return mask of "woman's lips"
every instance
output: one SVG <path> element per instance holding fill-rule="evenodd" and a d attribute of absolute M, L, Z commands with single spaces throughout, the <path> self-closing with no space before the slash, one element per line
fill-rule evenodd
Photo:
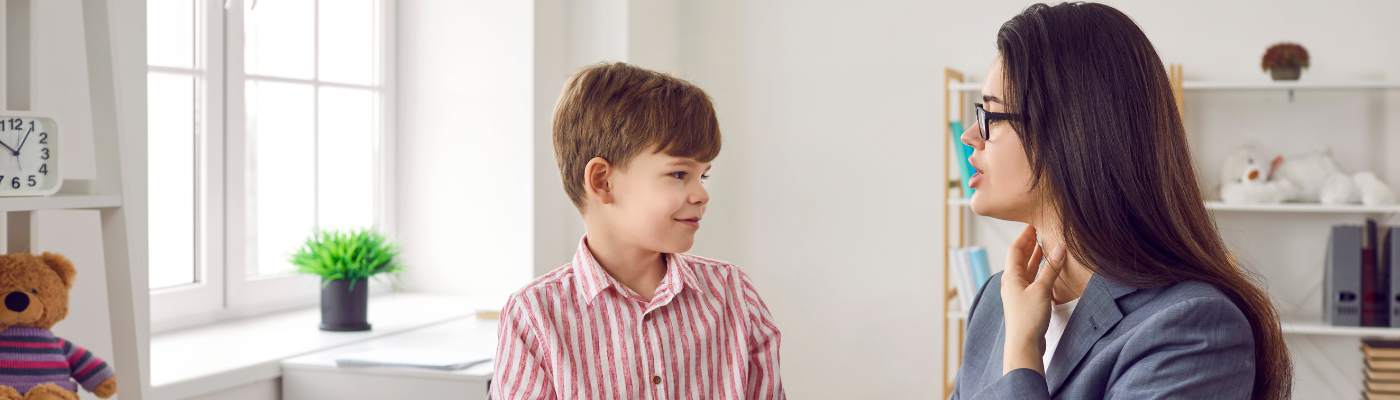
<path fill-rule="evenodd" d="M 971 188 L 976 188 L 977 184 L 979 183 L 981 179 L 983 174 L 981 172 L 977 172 L 977 173 L 971 176 L 967 185 Z"/>
<path fill-rule="evenodd" d="M 699 227 L 699 218 L 693 218 L 691 219 L 674 219 L 676 221 L 696 229 L 700 228 Z"/>

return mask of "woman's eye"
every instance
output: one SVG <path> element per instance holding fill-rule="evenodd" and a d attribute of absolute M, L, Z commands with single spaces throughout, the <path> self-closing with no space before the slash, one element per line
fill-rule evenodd
<path fill-rule="evenodd" d="M 708 180 L 710 177 L 710 175 L 706 174 L 702 174 L 701 176 L 701 180 Z"/>
<path fill-rule="evenodd" d="M 683 180 L 687 174 L 686 172 L 673 172 L 675 173 L 670 173 L 669 175 L 677 179 L 681 179 Z"/>

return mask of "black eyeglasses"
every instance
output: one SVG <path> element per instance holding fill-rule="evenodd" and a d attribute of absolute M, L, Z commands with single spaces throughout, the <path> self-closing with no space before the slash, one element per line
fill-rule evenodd
<path fill-rule="evenodd" d="M 1014 113 L 999 113 L 986 111 L 982 103 L 976 103 L 975 106 L 977 120 L 981 135 L 981 139 L 985 141 L 989 139 L 989 126 L 998 121 L 1007 121 L 1014 120 L 1019 121 L 1023 120 L 1023 115 Z"/>

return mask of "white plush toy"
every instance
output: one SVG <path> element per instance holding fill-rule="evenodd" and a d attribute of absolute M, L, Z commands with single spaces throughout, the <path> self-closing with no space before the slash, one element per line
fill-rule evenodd
<path fill-rule="evenodd" d="M 1278 179 L 1270 180 L 1273 170 L 1282 160 L 1281 156 L 1270 160 L 1253 146 L 1247 146 L 1226 157 L 1221 170 L 1221 183 L 1220 195 L 1223 202 L 1252 204 L 1265 203 L 1280 203 L 1293 197 L 1297 191 L 1295 185 L 1287 180 Z"/>
<path fill-rule="evenodd" d="M 1378 179 L 1374 173 L 1368 171 L 1350 175 L 1343 172 L 1328 152 L 1314 153 L 1291 157 L 1285 162 L 1282 156 L 1273 159 L 1266 165 L 1264 155 L 1252 146 L 1246 146 L 1225 159 L 1221 172 L 1221 199 L 1228 203 L 1276 203 L 1287 201 L 1335 204 L 1361 203 L 1367 205 L 1386 205 L 1395 203 L 1395 193 L 1388 185 Z"/>

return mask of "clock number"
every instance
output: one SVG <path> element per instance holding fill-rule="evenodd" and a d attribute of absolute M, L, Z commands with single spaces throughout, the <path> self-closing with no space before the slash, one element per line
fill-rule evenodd
<path fill-rule="evenodd" d="M 49 152 L 48 148 L 41 148 L 42 152 L 41 159 L 45 159 L 45 160 L 49 159 Z"/>
<path fill-rule="evenodd" d="M 30 175 L 28 176 L 27 185 L 31 187 L 32 187 L 36 185 L 35 175 Z"/>
<path fill-rule="evenodd" d="M 22 128 L 23 121 L 21 119 L 17 118 L 12 118 L 11 120 L 10 118 L 11 129 L 14 130 L 21 130 Z"/>
<path fill-rule="evenodd" d="M 16 189 L 20 188 L 21 184 L 19 180 L 19 177 L 13 177 L 11 183 L 11 187 Z"/>
<path fill-rule="evenodd" d="M 46 162 L 45 164 L 41 164 L 41 166 L 39 170 L 42 174 L 47 175 L 47 171 Z M 0 181 L 3 181 L 3 176 L 0 176 Z"/>
<path fill-rule="evenodd" d="M 35 128 L 35 121 L 31 120 L 30 122 L 29 120 L 29 127 L 28 132 L 32 132 Z"/>
<path fill-rule="evenodd" d="M 41 132 L 40 135 L 40 139 L 39 143 L 42 144 L 47 144 L 47 136 L 48 136 L 46 132 Z"/>

